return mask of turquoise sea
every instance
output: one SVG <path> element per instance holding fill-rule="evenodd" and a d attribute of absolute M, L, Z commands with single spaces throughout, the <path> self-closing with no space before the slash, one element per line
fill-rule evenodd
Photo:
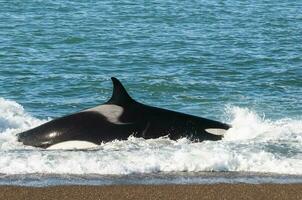
<path fill-rule="evenodd" d="M 249 1 L 168 1 L 114 1 L 18 0 L 12 1 L 0 0 L 0 173 L 5 175 L 28 174 L 81 174 L 114 175 L 159 173 L 242 172 L 302 175 L 302 11 L 302 1 L 267 1 L 263 0 Z M 233 127 L 221 142 L 193 143 L 186 139 L 174 141 L 164 138 L 149 140 L 136 138 L 104 144 L 94 151 L 46 151 L 24 146 L 16 141 L 17 133 L 57 117 L 100 104 L 110 97 L 112 89 L 111 76 L 119 77 L 135 100 L 148 104 L 230 123 Z M 149 160 L 144 159 L 148 155 Z"/>

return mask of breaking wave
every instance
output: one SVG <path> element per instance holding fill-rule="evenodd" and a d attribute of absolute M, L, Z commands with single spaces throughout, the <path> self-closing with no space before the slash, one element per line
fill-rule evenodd
<path fill-rule="evenodd" d="M 41 120 L 33 117 L 24 111 L 23 107 L 16 102 L 0 98 L 0 173 L 7 174 L 45 173 L 68 174 L 120 174 L 166 172 L 187 172 L 220 171 L 264 172 L 302 175 L 302 120 L 287 118 L 276 120 L 267 119 L 250 109 L 233 106 L 226 106 L 225 121 L 231 124 L 232 128 L 228 130 L 223 140 L 219 141 L 207 141 L 199 143 L 194 143 L 185 138 L 174 141 L 164 138 L 146 140 L 141 138 L 130 137 L 125 141 L 115 141 L 103 144 L 97 148 L 89 151 L 45 150 L 25 146 L 18 142 L 16 137 L 17 133 L 36 126 L 49 120 L 45 119 Z"/>

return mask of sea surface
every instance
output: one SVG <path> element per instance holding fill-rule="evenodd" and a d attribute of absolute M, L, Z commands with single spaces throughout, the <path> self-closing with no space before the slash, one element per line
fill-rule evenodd
<path fill-rule="evenodd" d="M 103 183 L 118 183 L 131 177 L 150 183 L 149 175 L 160 183 L 165 183 L 176 175 L 178 183 L 185 183 L 189 178 L 193 184 L 201 176 L 204 182 L 208 180 L 219 182 L 219 177 L 228 177 L 229 182 L 246 177 L 258 177 L 252 174 L 270 174 L 263 176 L 290 182 L 302 182 L 302 11 L 302 3 L 298 1 L 243 1 L 171 1 L 167 0 L 147 1 L 85 1 L 45 0 L 0 0 L 0 175 L 0 184 L 17 183 L 23 184 L 46 180 L 45 185 L 68 180 L 88 180 L 87 184 L 103 179 Z M 112 94 L 111 76 L 119 78 L 134 99 L 146 104 L 222 121 L 233 125 L 222 141 L 194 143 L 186 138 L 173 141 L 165 137 L 147 140 L 131 137 L 127 140 L 110 142 L 88 151 L 46 150 L 25 146 L 17 141 L 16 134 L 58 117 L 104 103 Z"/>

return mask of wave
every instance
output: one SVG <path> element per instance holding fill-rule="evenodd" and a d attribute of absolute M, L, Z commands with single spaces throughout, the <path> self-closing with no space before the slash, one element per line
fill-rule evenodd
<path fill-rule="evenodd" d="M 155 139 L 147 139 L 131 137 L 124 141 L 114 141 L 102 144 L 98 148 L 88 151 L 46 150 L 25 146 L 18 142 L 16 138 L 17 133 L 44 123 L 51 119 L 38 119 L 25 112 L 24 108 L 16 102 L 0 98 L 0 173 L 7 174 L 49 173 L 62 174 L 122 174 L 141 173 L 174 172 L 235 171 L 289 174 L 302 175 L 302 120 L 287 118 L 276 120 L 267 119 L 250 109 L 233 106 L 226 106 L 225 113 L 225 120 L 233 126 L 221 141 L 207 141 L 195 143 L 185 138 L 174 141 L 164 137 Z"/>

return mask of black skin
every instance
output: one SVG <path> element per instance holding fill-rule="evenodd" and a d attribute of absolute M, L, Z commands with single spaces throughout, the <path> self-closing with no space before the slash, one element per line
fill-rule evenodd
<path fill-rule="evenodd" d="M 112 98 L 104 104 L 110 104 L 122 106 L 124 111 L 118 120 L 122 123 L 116 124 L 110 122 L 103 116 L 97 112 L 91 111 L 85 111 L 69 115 L 56 119 L 24 132 L 18 135 L 18 140 L 24 144 L 37 147 L 46 148 L 50 146 L 61 142 L 75 140 L 87 141 L 97 144 L 114 140 L 125 140 L 131 135 L 138 137 L 142 137 L 146 139 L 155 138 L 166 136 L 174 140 L 184 137 L 199 141 L 208 140 L 216 141 L 222 139 L 222 136 L 210 134 L 204 130 L 212 127 L 226 130 L 231 127 L 226 124 L 212 120 L 177 112 L 145 105 L 137 102 L 130 97 L 124 87 L 116 78 L 112 78 L 114 88 Z"/>

